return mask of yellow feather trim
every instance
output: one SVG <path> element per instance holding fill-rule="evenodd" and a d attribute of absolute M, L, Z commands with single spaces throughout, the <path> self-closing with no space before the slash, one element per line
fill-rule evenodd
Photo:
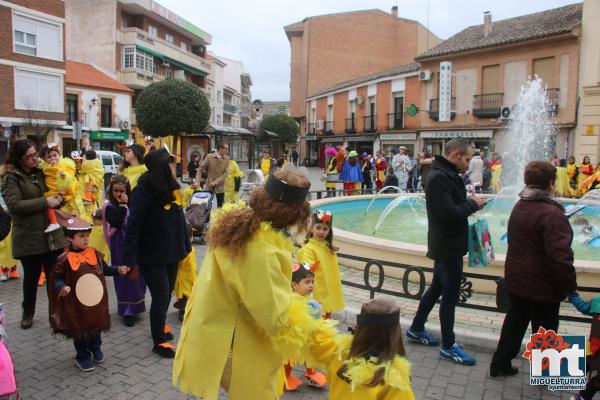
<path fill-rule="evenodd" d="M 402 391 L 410 391 L 410 377 L 411 365 L 405 357 L 395 356 L 392 360 L 381 364 L 377 364 L 377 360 L 374 356 L 367 360 L 361 357 L 351 358 L 343 363 L 347 368 L 344 375 L 348 380 L 352 391 L 361 386 L 365 386 L 370 384 L 376 372 L 384 368 L 384 381 L 386 385 L 396 388 Z"/>

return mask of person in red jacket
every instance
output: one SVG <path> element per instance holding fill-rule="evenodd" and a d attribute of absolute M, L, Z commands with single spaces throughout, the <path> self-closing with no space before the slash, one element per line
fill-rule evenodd
<path fill-rule="evenodd" d="M 532 332 L 537 332 L 539 327 L 558 331 L 560 302 L 577 289 L 573 252 L 571 248 L 573 233 L 562 204 L 552 198 L 556 176 L 556 168 L 548 161 L 532 161 L 525 167 L 525 188 L 520 194 L 520 199 L 512 210 L 508 225 L 508 248 L 505 265 L 505 278 L 510 298 L 510 306 L 505 318 L 497 348 L 490 366 L 490 375 L 494 377 L 503 375 L 508 376 L 517 374 L 519 370 L 511 365 L 511 360 L 518 355 L 527 327 L 531 323 Z"/>

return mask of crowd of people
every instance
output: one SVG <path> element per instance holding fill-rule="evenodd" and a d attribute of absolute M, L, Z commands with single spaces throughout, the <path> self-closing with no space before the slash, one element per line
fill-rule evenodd
<path fill-rule="evenodd" d="M 253 192 L 247 204 L 236 200 L 240 169 L 228 156 L 228 144 L 221 144 L 202 160 L 194 156 L 188 168 L 192 180 L 186 196 L 200 188 L 213 193 L 218 203 L 207 234 L 208 249 L 197 277 L 192 241 L 193 234 L 184 212 L 186 201 L 175 173 L 175 158 L 167 149 L 128 145 L 120 172 L 110 177 L 104 201 L 96 154 L 90 149 L 81 157 L 63 158 L 56 146 L 45 146 L 40 153 L 28 139 L 13 142 L 2 170 L 2 194 L 12 220 L 11 256 L 20 261 L 24 272 L 21 328 L 30 329 L 34 319 L 38 280 L 43 269 L 48 278 L 49 316 L 51 328 L 73 340 L 79 369 L 89 371 L 104 360 L 101 333 L 111 327 L 105 276 L 114 276 L 118 313 L 126 327 L 134 326 L 145 309 L 146 288 L 152 296 L 149 315 L 153 352 L 164 358 L 174 358 L 173 383 L 182 391 L 209 400 L 217 400 L 220 386 L 234 399 L 279 398 L 284 390 L 295 390 L 304 382 L 290 372 L 296 364 L 305 365 L 304 381 L 319 388 L 328 384 L 330 399 L 413 399 L 410 368 L 402 338 L 427 346 L 440 346 L 439 357 L 465 366 L 477 363 L 455 339 L 454 322 L 468 240 L 468 217 L 485 207 L 486 201 L 477 194 L 479 182 L 485 182 L 486 169 L 492 170 L 490 185 L 503 164 L 499 155 L 485 161 L 464 138 L 455 138 L 446 144 L 444 154 L 433 158 L 423 152 L 415 162 L 405 148 L 393 149 L 389 161 L 379 151 L 373 157 L 342 148 L 330 148 L 325 180 L 329 174 L 344 182 L 345 194 L 353 194 L 374 181 L 378 189 L 390 185 L 408 192 L 426 184 L 425 196 L 428 218 L 428 257 L 434 261 L 432 282 L 421 298 L 411 326 L 402 335 L 399 306 L 391 300 L 374 299 L 362 306 L 353 334 L 339 334 L 331 315 L 345 308 L 331 211 L 312 210 L 307 198 L 311 182 L 284 159 L 275 161 L 266 150 L 258 166 L 268 178 Z M 567 297 L 582 313 L 593 313 L 592 304 L 578 296 L 572 245 L 573 234 L 562 205 L 553 198 L 561 171 L 549 161 L 529 162 L 524 173 L 524 188 L 508 222 L 509 241 L 505 268 L 510 304 L 489 372 L 492 377 L 515 375 L 519 370 L 510 364 L 519 351 L 528 325 L 557 330 L 560 302 Z M 164 321 L 174 292 L 183 322 L 177 348 L 171 328 Z M 441 341 L 426 329 L 427 318 L 440 297 Z M 593 378 L 575 399 L 591 399 L 599 386 Z M 0 228 L 6 227 L 6 215 L 0 214 Z"/>

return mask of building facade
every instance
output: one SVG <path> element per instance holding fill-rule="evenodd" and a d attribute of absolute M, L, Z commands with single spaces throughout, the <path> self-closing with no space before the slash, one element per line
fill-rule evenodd
<path fill-rule="evenodd" d="M 2 97 L 0 104 L 0 121 L 2 128 L 2 134 L 0 140 L 0 156 L 4 159 L 8 146 L 8 141 L 20 137 L 29 137 L 41 144 L 56 128 L 65 125 L 65 10 L 63 1 L 57 0 L 38 1 L 22 0 L 0 1 L 0 77 L 0 90 Z"/>
<path fill-rule="evenodd" d="M 358 78 L 391 68 L 412 63 L 417 55 L 437 45 L 441 40 L 418 22 L 398 17 L 398 8 L 394 7 L 391 14 L 378 10 L 368 10 L 309 17 L 301 21 L 284 27 L 291 48 L 291 77 L 290 81 L 291 103 L 291 115 L 301 123 L 301 129 L 305 128 L 306 120 L 305 98 L 314 96 L 318 92 L 342 82 Z"/>
<path fill-rule="evenodd" d="M 600 36 L 600 26 L 598 22 L 600 18 L 600 2 L 592 0 L 584 0 L 579 71 L 579 95 L 580 99 L 575 137 L 575 148 L 574 154 L 577 161 L 581 162 L 584 156 L 590 156 L 592 164 L 600 163 L 600 48 L 597 41 Z"/>
<path fill-rule="evenodd" d="M 442 154 L 446 141 L 457 136 L 470 138 L 475 148 L 482 151 L 503 153 L 511 150 L 511 143 L 506 143 L 506 128 L 510 121 L 511 110 L 517 102 L 520 90 L 529 77 L 539 76 L 546 85 L 546 93 L 551 103 L 548 113 L 553 116 L 557 133 L 555 153 L 561 158 L 573 153 L 576 118 L 577 89 L 579 58 L 579 38 L 582 10 L 582 3 L 495 22 L 489 13 L 484 14 L 484 24 L 467 28 L 416 58 L 421 64 L 421 92 L 419 109 L 426 111 L 419 113 L 419 147 L 433 154 Z M 439 121 L 440 62 L 452 62 L 451 89 L 451 121 Z"/>
<path fill-rule="evenodd" d="M 92 65 L 66 60 L 66 123 L 57 134 L 53 141 L 61 144 L 64 154 L 69 153 L 77 148 L 77 144 L 73 134 L 75 123 L 79 122 L 82 127 L 81 148 L 91 147 L 97 150 L 105 150 L 116 151 L 118 145 L 129 138 L 129 116 L 131 112 L 131 101 L 133 90 L 124 85 Z"/>
<path fill-rule="evenodd" d="M 365 152 L 371 154 L 380 149 L 389 157 L 392 147 L 406 146 L 413 153 L 416 149 L 416 143 L 419 118 L 409 110 L 420 102 L 419 63 L 413 63 L 378 72 L 364 77 L 340 83 L 317 93 L 313 96 L 307 98 L 305 103 L 307 119 L 306 129 L 301 133 L 300 144 L 300 154 L 303 159 L 307 159 L 310 165 L 324 165 L 324 152 L 327 147 L 336 147 L 341 145 L 356 150 L 359 154 Z"/>
<path fill-rule="evenodd" d="M 116 76 L 121 83 L 133 90 L 133 108 L 138 95 L 148 84 L 168 78 L 186 80 L 205 90 L 208 75 L 211 71 L 211 66 L 206 56 L 207 47 L 212 41 L 211 35 L 152 0 L 66 0 L 67 40 L 67 53 L 70 60 L 93 64 Z M 132 107 L 130 126 L 135 126 L 135 111 Z"/>

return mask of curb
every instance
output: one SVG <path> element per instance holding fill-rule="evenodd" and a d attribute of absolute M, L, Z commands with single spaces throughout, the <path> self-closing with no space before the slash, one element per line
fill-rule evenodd
<path fill-rule="evenodd" d="M 491 351 L 495 351 L 499 340 L 499 335 L 484 333 L 486 332 L 479 332 L 462 328 L 456 328 L 454 329 L 457 341 L 470 347 Z M 343 312 L 334 313 L 334 318 L 346 324 L 355 325 L 356 323 L 356 315 L 360 313 L 360 310 L 350 307 L 346 307 Z M 428 331 L 439 338 L 441 335 L 441 329 L 439 325 L 428 323 L 427 326 Z M 400 323 L 403 329 L 409 328 L 413 320 L 406 318 L 401 318 Z M 525 338 L 524 339 L 524 343 L 526 343 Z"/>

